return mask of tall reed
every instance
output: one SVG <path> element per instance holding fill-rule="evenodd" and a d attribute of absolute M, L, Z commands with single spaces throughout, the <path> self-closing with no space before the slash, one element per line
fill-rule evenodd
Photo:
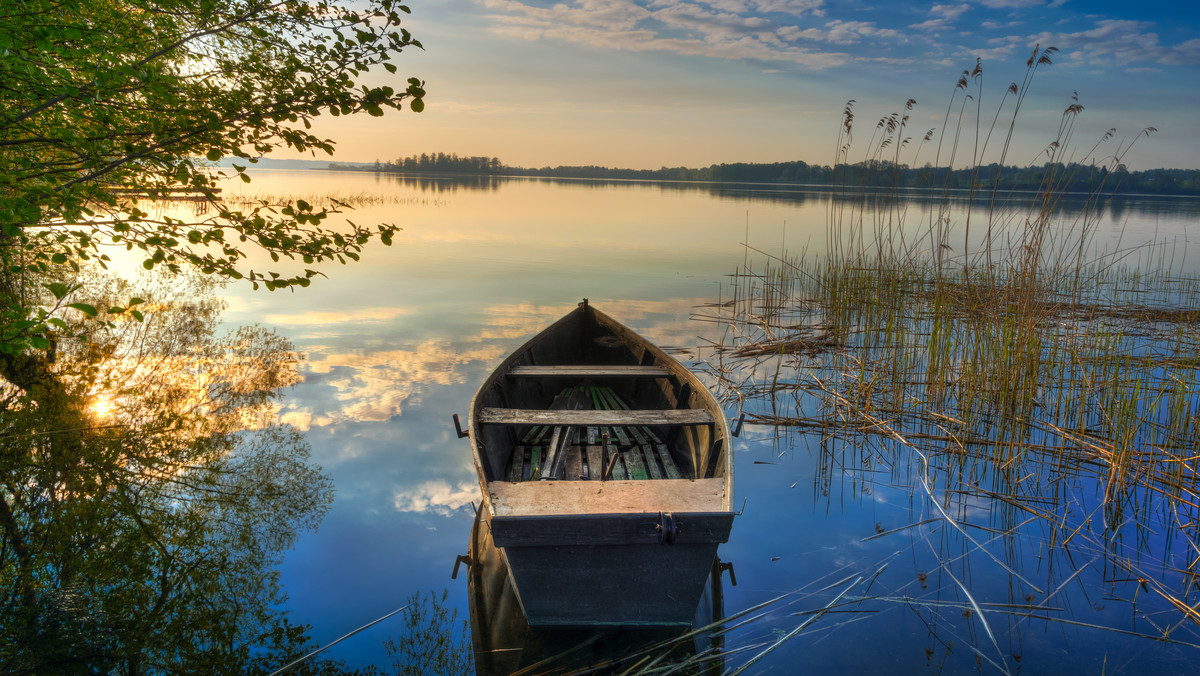
<path fill-rule="evenodd" d="M 1032 196 L 1005 192 L 1002 177 L 1018 129 L 1017 120 L 1038 70 L 1051 65 L 1055 48 L 1032 51 L 1022 83 L 1007 87 L 994 113 L 983 108 L 983 68 L 979 62 L 956 81 L 941 130 L 911 135 L 912 99 L 876 123 L 861 159 L 854 163 L 855 101 L 844 108 L 835 147 L 838 184 L 828 202 L 825 252 L 818 256 L 765 255 L 736 274 L 731 298 L 712 310 L 731 329 L 710 360 L 726 397 L 748 412 L 748 422 L 821 430 L 821 453 L 854 453 L 852 458 L 821 457 L 819 482 L 832 483 L 832 474 L 868 462 L 889 467 L 895 480 L 908 459 L 919 458 L 925 470 L 906 479 L 924 490 L 947 519 L 973 505 L 990 504 L 1006 538 L 1041 527 L 1040 547 L 1089 546 L 1116 569 L 1145 581 L 1147 558 L 1163 565 L 1149 589 L 1178 613 L 1180 621 L 1200 626 L 1197 603 L 1200 544 L 1194 534 L 1200 506 L 1200 280 L 1173 272 L 1173 258 L 1152 245 L 1136 250 L 1112 249 L 1096 237 L 1113 195 L 1104 178 L 1088 196 L 1067 196 L 1064 188 L 1083 165 L 1105 177 L 1114 177 L 1134 142 L 1117 142 L 1111 130 L 1075 162 L 1075 124 L 1084 107 L 1073 97 L 1045 149 L 1041 186 Z M 923 157 L 934 156 L 916 202 L 899 180 L 901 164 Z M 949 169 L 969 168 L 973 181 L 965 190 L 951 189 Z M 1095 500 L 1065 487 L 1094 485 Z M 1167 561 L 1188 561 L 1183 570 Z"/>

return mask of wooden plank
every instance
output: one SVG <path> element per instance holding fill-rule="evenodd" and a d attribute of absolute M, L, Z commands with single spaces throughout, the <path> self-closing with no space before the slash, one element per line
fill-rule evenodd
<path fill-rule="evenodd" d="M 619 426 L 612 428 L 612 432 L 616 435 L 619 446 L 628 446 L 632 444 L 632 442 L 624 427 Z"/>
<path fill-rule="evenodd" d="M 657 365 L 526 365 L 514 367 L 505 374 L 510 377 L 541 377 L 545 378 L 560 377 L 580 378 L 595 377 L 658 378 L 671 376 L 670 372 Z"/>
<path fill-rule="evenodd" d="M 628 479 L 628 475 L 620 453 L 617 453 L 613 447 L 610 447 L 608 453 L 609 460 L 605 462 L 612 462 L 611 480 L 624 480 Z"/>
<path fill-rule="evenodd" d="M 669 450 L 665 444 L 658 444 L 655 448 L 668 479 L 681 479 L 682 475 Z"/>
<path fill-rule="evenodd" d="M 676 514 L 686 512 L 710 512 L 727 511 L 729 507 L 725 492 L 725 481 L 721 479 L 677 480 L 664 479 L 660 481 L 617 480 L 602 482 L 556 481 L 511 483 L 507 482 L 492 482 L 488 484 L 490 511 L 495 516 L 585 515 L 671 512 Z"/>
<path fill-rule="evenodd" d="M 571 481 L 580 480 L 584 479 L 582 454 L 580 446 L 571 446 L 566 451 L 564 479 Z"/>
<path fill-rule="evenodd" d="M 650 443 L 650 440 L 640 431 L 648 428 L 637 426 L 628 428 L 628 431 L 632 437 L 635 443 L 641 445 Z"/>
<path fill-rule="evenodd" d="M 536 480 L 540 478 L 541 474 L 541 447 L 536 446 L 531 449 L 531 456 L 529 466 L 529 471 L 525 476 L 525 480 Z"/>
<path fill-rule="evenodd" d="M 713 425 L 715 421 L 706 409 L 632 410 L 626 411 L 517 409 L 486 407 L 480 410 L 477 423 L 483 425 L 525 425 L 580 426 L 596 425 L 605 426 L 619 426 L 640 425 L 644 426 Z"/>
<path fill-rule="evenodd" d="M 663 471 L 660 468 L 656 453 L 650 445 L 643 445 L 632 450 L 640 455 L 644 456 L 645 466 L 650 478 L 650 479 L 659 480 L 665 478 Z"/>
<path fill-rule="evenodd" d="M 590 445 L 586 447 L 587 478 L 591 480 L 600 480 L 605 469 L 603 447 L 596 445 Z"/>
<path fill-rule="evenodd" d="M 526 447 L 518 446 L 514 448 L 510 461 L 509 470 L 506 476 L 510 482 L 520 481 L 524 478 L 524 474 L 526 470 L 526 459 L 527 451 Z"/>
<path fill-rule="evenodd" d="M 663 440 L 656 435 L 653 430 L 647 427 L 641 427 L 642 432 L 647 436 L 652 443 L 658 444 L 663 443 Z"/>
<path fill-rule="evenodd" d="M 640 450 L 635 447 L 633 449 L 626 451 L 621 454 L 622 458 L 625 463 L 629 478 L 633 480 L 645 480 L 649 478 Z"/>
<path fill-rule="evenodd" d="M 608 386 L 597 388 L 601 398 L 605 403 L 604 408 L 610 410 L 629 410 L 629 406 L 625 404 L 623 400 L 618 396 L 612 388 Z"/>

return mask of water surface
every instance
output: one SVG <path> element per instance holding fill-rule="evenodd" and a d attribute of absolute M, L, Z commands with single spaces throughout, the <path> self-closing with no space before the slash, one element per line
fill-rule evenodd
<path fill-rule="evenodd" d="M 812 188 L 528 180 L 419 180 L 369 174 L 306 171 L 261 173 L 243 192 L 309 198 L 328 193 L 361 198 L 350 219 L 358 223 L 393 222 L 403 227 L 392 247 L 370 246 L 359 264 L 323 268 L 328 277 L 294 293 L 227 288 L 228 323 L 262 323 L 275 327 L 307 355 L 303 382 L 288 393 L 281 416 L 306 432 L 315 459 L 337 483 L 337 500 L 318 532 L 304 536 L 281 568 L 292 621 L 310 624 L 320 645 L 403 605 L 414 592 L 450 590 L 449 602 L 466 617 L 466 578 L 449 579 L 456 555 L 464 554 L 479 492 L 467 442 L 455 436 L 450 415 L 465 413 L 476 387 L 508 352 L 584 298 L 701 371 L 706 345 L 722 340 L 722 326 L 692 318 L 698 308 L 722 300 L 728 277 L 761 251 L 820 254 L 834 197 Z M 1151 641 L 1130 633 L 1158 634 L 1181 619 L 1159 600 L 1136 599 L 1106 566 L 1105 551 L 1057 551 L 1037 539 L 1002 539 L 990 534 L 1005 517 L 994 504 L 974 504 L 959 516 L 978 526 L 974 539 L 1018 566 L 1037 594 L 943 523 L 906 471 L 865 472 L 861 462 L 833 468 L 822 434 L 749 427 L 735 446 L 737 501 L 746 505 L 720 558 L 734 563 L 739 585 L 725 588 L 728 613 L 786 593 L 789 599 L 730 638 L 729 647 L 767 644 L 790 631 L 861 576 L 851 595 L 877 598 L 823 617 L 754 667 L 873 670 L 901 673 L 1026 670 L 1031 673 L 1171 671 L 1200 658 L 1195 647 Z M 1155 238 L 1172 244 L 1153 253 L 1185 269 L 1200 210 L 1194 200 L 1122 199 L 1099 220 L 1098 248 L 1117 252 Z M 1087 624 L 1119 627 L 1124 633 L 1025 617 L 987 605 L 987 629 L 964 604 L 959 582 L 982 604 L 1031 604 L 1052 596 L 1057 613 Z M 382 639 L 400 628 L 386 621 L 335 647 L 331 655 L 358 666 L 383 663 Z M 968 578 L 953 581 L 937 561 L 966 558 Z M 934 207 L 919 201 L 904 204 L 916 231 Z M 1198 644 L 1193 623 L 1171 635 Z M 1163 575 L 1161 561 L 1146 570 Z M 1093 490 L 1081 479 L 1075 490 Z"/>

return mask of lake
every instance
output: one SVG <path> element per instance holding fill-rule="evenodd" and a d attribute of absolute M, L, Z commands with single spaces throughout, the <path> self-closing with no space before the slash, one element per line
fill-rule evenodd
<path fill-rule="evenodd" d="M 727 297 L 731 276 L 768 253 L 822 253 L 833 196 L 819 189 L 793 186 L 661 184 L 520 179 L 436 180 L 349 172 L 263 171 L 249 185 L 227 188 L 227 198 L 240 193 L 309 199 L 331 194 L 359 205 L 347 217 L 358 223 L 392 222 L 402 227 L 391 248 L 372 244 L 357 264 L 321 268 L 327 276 L 303 290 L 267 292 L 227 286 L 229 324 L 262 323 L 289 337 L 306 356 L 302 381 L 287 394 L 280 417 L 305 432 L 314 457 L 336 483 L 337 499 L 318 531 L 304 536 L 280 568 L 292 622 L 309 624 L 319 646 L 404 605 L 412 594 L 449 590 L 448 604 L 467 617 L 466 576 L 449 579 L 457 555 L 465 554 L 479 492 L 467 442 L 455 436 L 451 414 L 464 415 L 476 388 L 507 353 L 585 299 L 691 365 L 705 380 L 706 347 L 723 339 L 724 326 L 694 317 Z M 737 503 L 746 502 L 719 557 L 734 564 L 738 586 L 725 585 L 725 612 L 733 613 L 783 594 L 789 596 L 728 637 L 731 669 L 800 625 L 857 577 L 869 580 L 851 593 L 857 604 L 823 616 L 754 665 L 752 670 L 885 671 L 889 673 L 984 672 L 1164 673 L 1190 668 L 1200 656 L 1198 627 L 1138 578 L 1175 581 L 1190 562 L 1176 558 L 1197 531 L 1097 548 L 1001 534 L 1010 515 L 1000 501 L 976 502 L 956 515 L 973 529 L 967 541 L 945 524 L 903 472 L 864 473 L 861 466 L 830 467 L 822 432 L 748 426 L 734 447 Z M 1133 197 L 1115 200 L 1098 225 L 1095 247 L 1195 273 L 1200 201 Z M 383 663 L 382 641 L 403 629 L 393 618 L 356 635 L 326 653 L 355 667 Z M 907 200 L 908 222 L 920 224 L 934 206 Z M 1095 491 L 1091 481 L 1083 477 L 1063 484 L 1066 493 Z M 1114 568 L 1116 559 L 1140 561 L 1138 572 Z M 1138 248 L 1153 239 L 1166 247 Z M 1165 633 L 1177 642 L 1151 640 Z"/>

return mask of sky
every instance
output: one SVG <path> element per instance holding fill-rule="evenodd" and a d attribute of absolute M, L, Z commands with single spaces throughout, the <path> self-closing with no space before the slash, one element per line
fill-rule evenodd
<path fill-rule="evenodd" d="M 973 140 L 978 115 L 981 142 L 998 113 L 1000 130 L 984 148 L 985 161 L 997 161 L 1014 105 L 1011 95 L 998 110 L 1009 83 L 1023 83 L 1034 46 L 1059 48 L 1050 65 L 1038 67 L 1023 102 L 1005 164 L 1040 163 L 1057 133 L 1064 109 L 1077 101 L 1085 109 L 1076 121 L 1067 160 L 1107 162 L 1118 155 L 1130 169 L 1200 166 L 1200 12 L 1193 3 L 1056 0 L 978 0 L 943 4 L 870 0 L 412 0 L 408 27 L 425 47 L 398 56 L 396 79 L 422 78 L 428 91 L 424 113 L 329 119 L 317 128 L 338 143 L 337 161 L 386 161 L 426 152 L 495 157 L 512 166 L 598 165 L 630 168 L 697 167 L 726 162 L 835 161 L 841 113 L 848 100 L 856 101 L 852 162 L 866 156 L 875 122 L 916 99 L 909 122 L 908 164 L 931 162 L 936 149 L 919 142 L 928 129 L 961 129 L 946 113 L 963 101 L 954 83 L 981 58 L 982 81 L 973 85 L 969 124 L 960 127 Z M 1110 128 L 1116 133 L 1093 151 Z"/>

